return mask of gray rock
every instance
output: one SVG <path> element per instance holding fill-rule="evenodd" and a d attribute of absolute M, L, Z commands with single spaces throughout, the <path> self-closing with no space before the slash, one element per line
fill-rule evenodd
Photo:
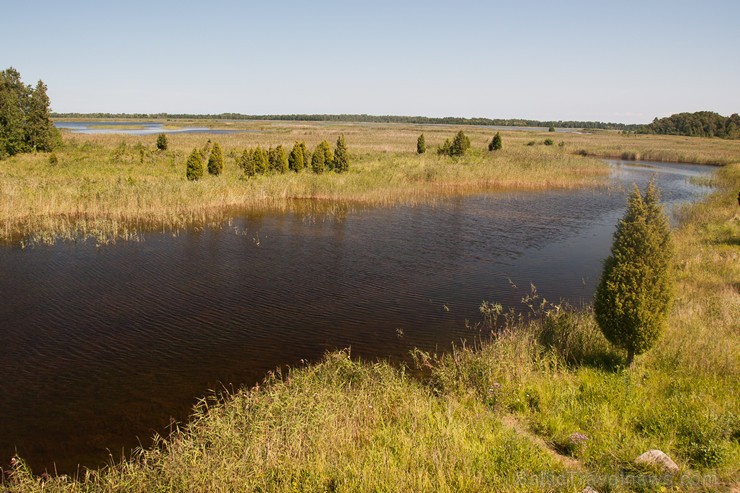
<path fill-rule="evenodd" d="M 675 462 L 670 457 L 660 450 L 653 449 L 642 454 L 634 460 L 637 465 L 650 466 L 672 474 L 677 473 L 679 469 Z"/>

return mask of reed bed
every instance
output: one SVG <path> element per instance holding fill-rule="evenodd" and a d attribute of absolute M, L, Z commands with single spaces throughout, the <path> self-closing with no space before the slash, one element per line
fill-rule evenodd
<path fill-rule="evenodd" d="M 598 185 L 607 173 L 606 167 L 596 159 L 573 155 L 558 148 L 515 146 L 491 154 L 485 150 L 487 132 L 471 133 L 474 149 L 462 161 L 437 156 L 432 148 L 450 135 L 450 129 L 427 129 L 431 152 L 420 156 L 415 153 L 416 128 L 367 127 L 356 125 L 321 125 L 258 123 L 240 133 L 224 135 L 171 134 L 169 150 L 161 152 L 154 149 L 155 136 L 91 135 L 65 133 L 65 146 L 56 153 L 58 163 L 52 165 L 48 153 L 17 156 L 0 163 L 0 241 L 41 242 L 94 238 L 101 243 L 123 239 L 137 239 L 144 231 L 174 231 L 188 227 L 201 227 L 222 222 L 233 209 L 256 207 L 286 209 L 297 205 L 297 200 L 338 202 L 368 206 L 431 202 L 447 196 L 510 189 L 572 188 Z M 235 160 L 245 147 L 282 145 L 289 149 L 295 141 L 302 140 L 311 148 L 324 139 L 332 141 L 341 133 L 347 136 L 352 162 L 349 173 L 341 174 L 290 173 L 245 179 Z M 194 147 L 203 147 L 208 139 L 219 141 L 227 158 L 222 176 L 188 182 L 185 177 L 185 159 Z"/>

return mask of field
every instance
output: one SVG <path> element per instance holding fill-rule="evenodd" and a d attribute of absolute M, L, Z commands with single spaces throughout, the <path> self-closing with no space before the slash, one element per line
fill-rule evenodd
<path fill-rule="evenodd" d="M 328 354 L 322 362 L 271 375 L 260 385 L 202 401 L 186 426 L 150 449 L 137 451 L 129 460 L 99 471 L 88 471 L 78 478 L 33 476 L 20 458 L 4 476 L 7 491 L 286 491 L 581 491 L 587 484 L 601 491 L 736 491 L 740 477 L 740 326 L 740 243 L 740 218 L 736 198 L 740 183 L 740 163 L 719 169 L 715 179 L 718 191 L 702 203 L 683 209 L 681 226 L 674 233 L 679 294 L 666 333 L 653 350 L 637 358 L 633 368 L 624 368 L 624 355 L 608 345 L 596 327 L 591 313 L 545 303 L 534 294 L 526 301 L 532 308 L 529 318 L 500 312 L 485 304 L 480 339 L 441 356 L 417 352 L 415 368 L 396 368 L 382 362 L 357 362 L 346 352 Z M 634 464 L 634 457 L 653 447 L 663 450 L 677 462 L 680 471 L 673 476 Z M 491 334 L 494 318 L 504 331 Z"/>
<path fill-rule="evenodd" d="M 20 155 L 0 162 L 0 241 L 24 244 L 93 238 L 100 243 L 135 238 L 149 230 L 174 232 L 182 228 L 222 223 L 232 208 L 259 207 L 321 207 L 329 210 L 337 204 L 384 205 L 433 201 L 446 195 L 482 192 L 497 189 L 567 188 L 599 185 L 609 171 L 594 155 L 719 164 L 726 164 L 740 155 L 740 142 L 715 139 L 622 135 L 611 131 L 591 134 L 503 131 L 503 150 L 487 152 L 487 145 L 495 131 L 481 127 L 463 127 L 473 146 L 462 160 L 436 155 L 435 148 L 462 127 L 442 126 L 276 122 L 246 122 L 232 123 L 199 121 L 163 122 L 168 129 L 177 125 L 210 126 L 244 131 L 220 135 L 170 134 L 168 151 L 156 151 L 154 136 L 64 134 L 64 146 L 56 152 L 57 164 L 51 164 L 49 154 Z M 295 141 L 305 141 L 310 151 L 322 139 L 333 144 L 341 133 L 346 137 L 351 159 L 350 172 L 343 174 L 288 173 L 245 179 L 235 160 L 246 147 L 282 145 L 289 150 Z M 226 157 L 224 175 L 189 183 L 185 177 L 185 160 L 192 149 L 204 147 L 209 139 L 220 144 Z M 416 139 L 423 131 L 429 151 L 423 155 L 416 155 Z M 543 145 L 546 138 L 554 139 L 553 145 Z"/>

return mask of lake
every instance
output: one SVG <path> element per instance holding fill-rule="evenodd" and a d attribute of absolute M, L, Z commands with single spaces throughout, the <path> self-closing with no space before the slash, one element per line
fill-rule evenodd
<path fill-rule="evenodd" d="M 55 464 L 58 472 L 74 472 L 78 463 L 95 468 L 140 444 L 147 445 L 154 432 L 166 433 L 171 420 L 185 420 L 196 399 L 216 390 L 254 384 L 273 368 L 319 359 L 326 350 L 350 347 L 354 357 L 403 361 L 412 347 L 446 350 L 453 343 L 473 336 L 464 322 L 480 320 L 478 309 L 482 299 L 517 308 L 532 282 L 546 299 L 564 299 L 575 305 L 590 302 L 619 216 L 634 182 L 643 187 L 654 176 L 669 207 L 698 199 L 710 190 L 690 180 L 711 173 L 711 167 L 613 161 L 609 188 L 542 192 L 504 192 L 447 199 L 433 205 L 335 210 L 326 214 L 308 206 L 305 213 L 243 212 L 222 227 L 175 234 L 147 233 L 140 242 L 95 246 L 93 242 L 68 243 L 24 249 L 14 246 L 0 246 L 0 370 L 3 380 L 0 402 L 0 464 L 6 465 L 16 450 L 38 472 Z"/>
<path fill-rule="evenodd" d="M 57 128 L 70 130 L 72 133 L 89 134 L 111 134 L 134 135 L 155 135 L 161 133 L 171 134 L 176 133 L 205 134 L 227 134 L 239 132 L 255 132 L 251 130 L 212 129 L 207 127 L 186 127 L 168 128 L 162 123 L 131 121 L 76 121 L 72 122 L 67 121 L 63 122 L 53 122 Z"/>

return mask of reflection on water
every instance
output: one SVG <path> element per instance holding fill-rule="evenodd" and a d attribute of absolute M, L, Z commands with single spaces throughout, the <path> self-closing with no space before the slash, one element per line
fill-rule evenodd
<path fill-rule="evenodd" d="M 412 347 L 445 349 L 466 336 L 465 319 L 478 320 L 478 306 L 483 298 L 515 307 L 532 281 L 548 299 L 564 298 L 576 304 L 590 301 L 616 223 L 633 182 L 643 185 L 654 175 L 669 205 L 695 199 L 707 190 L 689 182 L 688 178 L 709 172 L 708 168 L 615 162 L 611 188 L 561 192 L 502 193 L 445 200 L 435 205 L 355 210 L 332 207 L 329 214 L 317 209 L 282 213 L 242 213 L 222 228 L 188 232 L 175 237 L 151 234 L 141 242 L 97 247 L 84 242 L 23 250 L 7 247 L 0 249 L 0 370 L 4 379 L 0 401 L 0 463 L 5 464 L 16 450 L 38 470 L 56 463 L 59 472 L 73 472 L 75 465 L 101 466 L 111 453 L 119 459 L 122 450 L 148 441 L 154 431 L 165 433 L 170 417 L 185 419 L 194 400 L 214 389 L 254 383 L 275 366 L 319 358 L 328 349 L 350 347 L 355 357 L 403 359 Z"/>

